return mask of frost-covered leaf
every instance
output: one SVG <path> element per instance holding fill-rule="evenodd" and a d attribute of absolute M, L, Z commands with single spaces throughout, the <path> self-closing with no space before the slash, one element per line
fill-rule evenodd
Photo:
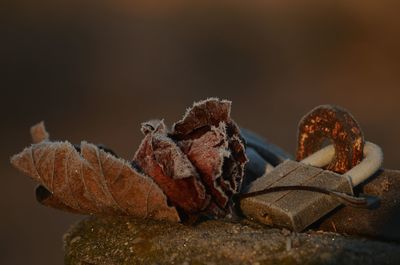
<path fill-rule="evenodd" d="M 147 175 L 151 176 L 158 185 L 165 193 L 173 204 L 179 207 L 187 214 L 193 214 L 203 211 L 209 202 L 209 196 L 206 195 L 206 191 L 195 168 L 175 143 L 171 139 L 167 137 L 166 131 L 159 128 L 165 128 L 165 124 L 161 121 L 150 131 L 142 130 L 146 132 L 145 137 L 134 157 L 134 161 Z M 144 124 L 144 128 L 149 128 L 148 124 Z"/>
<path fill-rule="evenodd" d="M 244 144 L 241 138 L 239 128 L 230 116 L 231 102 L 226 100 L 220 100 L 216 98 L 211 98 L 206 100 L 195 103 L 192 108 L 189 108 L 184 116 L 181 120 L 174 124 L 172 132 L 170 136 L 177 141 L 179 146 L 196 168 L 204 184 L 211 195 L 212 199 L 209 212 L 215 216 L 225 215 L 231 211 L 232 202 L 231 196 L 239 191 L 243 179 L 244 171 L 244 166 L 247 161 Z"/>
<path fill-rule="evenodd" d="M 31 132 L 34 144 L 13 157 L 11 161 L 14 166 L 41 184 L 37 191 L 37 197 L 40 202 L 49 206 L 74 212 L 104 215 L 112 215 L 116 214 L 175 221 L 186 220 L 192 221 L 201 215 L 216 217 L 223 217 L 232 212 L 233 207 L 232 196 L 240 190 L 244 172 L 244 166 L 247 161 L 244 145 L 238 127 L 230 116 L 231 101 L 211 98 L 194 104 L 192 108 L 188 109 L 182 120 L 175 123 L 170 133 L 162 120 L 152 120 L 142 124 L 142 131 L 145 135 L 131 163 L 117 157 L 110 149 L 85 142 L 75 146 L 67 142 L 50 142 L 43 123 L 33 126 Z"/>
<path fill-rule="evenodd" d="M 156 185 L 152 179 L 133 168 L 130 163 L 86 142 L 81 142 L 79 153 L 72 144 L 65 142 L 51 142 L 43 138 L 44 141 L 34 144 L 11 158 L 11 162 L 15 167 L 39 182 L 43 186 L 38 189 L 38 199 L 49 206 L 89 214 L 98 214 L 102 215 L 113 214 L 129 215 L 137 217 L 179 221 L 179 217 L 175 208 L 168 205 L 166 197 L 161 189 Z"/>

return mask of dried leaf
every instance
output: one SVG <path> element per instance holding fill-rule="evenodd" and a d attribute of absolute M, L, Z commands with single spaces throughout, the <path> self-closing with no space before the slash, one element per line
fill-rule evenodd
<path fill-rule="evenodd" d="M 197 139 L 183 141 L 179 143 L 179 145 L 201 175 L 204 183 L 210 191 L 216 202 L 221 208 L 225 208 L 229 200 L 229 198 L 220 187 L 216 183 L 218 178 L 221 176 L 224 159 L 230 155 L 229 151 L 227 150 L 228 144 L 226 140 L 226 135 L 224 129 L 225 124 L 223 122 L 219 128 L 213 126 L 210 130 Z"/>
<path fill-rule="evenodd" d="M 171 133 L 169 133 L 163 121 L 151 121 L 142 125 L 142 129 L 145 137 L 134 158 L 134 162 L 161 187 L 174 206 L 190 216 L 203 214 L 215 217 L 223 217 L 232 211 L 233 203 L 231 199 L 233 195 L 239 191 L 244 172 L 244 165 L 247 161 L 245 150 L 237 125 L 230 119 L 230 112 L 231 102 L 212 98 L 194 104 L 192 108 L 188 109 L 182 120 L 175 124 Z"/>
<path fill-rule="evenodd" d="M 192 164 L 175 143 L 167 136 L 164 123 L 160 120 L 158 124 L 154 126 L 152 131 L 149 131 L 150 125 L 145 123 L 143 131 L 147 133 L 138 150 L 134 158 L 135 163 L 148 175 L 152 177 L 165 193 L 173 204 L 181 208 L 185 213 L 190 214 L 197 213 L 203 210 L 207 206 L 209 199 L 196 171 Z"/>
<path fill-rule="evenodd" d="M 142 124 L 142 131 L 145 136 L 131 163 L 116 157 L 112 151 L 104 147 L 82 142 L 80 146 L 74 146 L 67 142 L 48 142 L 48 135 L 42 123 L 32 127 L 31 132 L 34 144 L 20 153 L 12 157 L 11 161 L 14 166 L 43 185 L 37 189 L 37 197 L 40 202 L 49 206 L 74 212 L 94 214 L 120 214 L 140 217 L 175 221 L 184 220 L 194 220 L 200 215 L 222 217 L 232 212 L 233 207 L 232 196 L 240 190 L 244 172 L 244 166 L 247 161 L 244 145 L 238 127 L 230 117 L 231 101 L 212 98 L 194 104 L 186 113 L 181 121 L 175 123 L 170 133 L 163 121 L 155 120 Z"/>
<path fill-rule="evenodd" d="M 200 130 L 200 135 L 204 134 L 205 129 L 209 129 L 211 126 L 218 127 L 221 122 L 227 123 L 230 119 L 230 114 L 231 102 L 226 100 L 220 100 L 216 98 L 209 98 L 209 99 L 194 103 L 193 107 L 188 109 L 182 120 L 179 121 L 173 125 L 173 133 L 172 133 L 175 138 L 196 138 L 196 132 L 198 133 Z"/>
<path fill-rule="evenodd" d="M 43 141 L 27 148 L 11 158 L 11 163 L 18 169 L 42 184 L 38 191 L 38 199 L 51 206 L 83 213 L 96 214 L 112 214 L 131 215 L 137 217 L 179 221 L 179 217 L 175 208 L 168 205 L 166 197 L 160 188 L 148 177 L 134 169 L 129 163 L 110 154 L 92 144 L 82 142 L 80 154 L 69 142 L 55 142 Z"/>
<path fill-rule="evenodd" d="M 31 127 L 31 130 L 30 130 L 33 144 L 34 143 L 39 143 L 41 142 L 49 139 L 49 135 L 45 128 L 44 123 L 43 121 Z"/>
<path fill-rule="evenodd" d="M 231 196 L 239 191 L 243 179 L 244 171 L 244 166 L 247 161 L 243 141 L 240 136 L 240 132 L 238 127 L 230 117 L 231 102 L 226 100 L 220 100 L 215 98 L 211 98 L 206 100 L 195 103 L 192 108 L 188 109 L 182 120 L 174 124 L 172 132 L 170 136 L 177 141 L 179 146 L 196 168 L 200 175 L 203 183 L 211 195 L 212 199 L 208 212 L 213 215 L 219 216 L 223 216 L 232 211 L 232 205 Z"/>

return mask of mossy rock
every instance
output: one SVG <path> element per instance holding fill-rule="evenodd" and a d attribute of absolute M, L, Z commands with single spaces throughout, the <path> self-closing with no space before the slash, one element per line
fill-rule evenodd
<path fill-rule="evenodd" d="M 311 264 L 400 264 L 400 246 L 394 243 L 382 242 L 330 233 L 314 231 L 303 233 L 292 233 L 287 230 L 273 229 L 264 227 L 245 220 L 240 223 L 232 223 L 224 221 L 205 221 L 195 226 L 116 217 L 99 218 L 90 217 L 73 226 L 64 238 L 65 244 L 65 264 L 70 265 L 79 265 L 146 264 Z"/>

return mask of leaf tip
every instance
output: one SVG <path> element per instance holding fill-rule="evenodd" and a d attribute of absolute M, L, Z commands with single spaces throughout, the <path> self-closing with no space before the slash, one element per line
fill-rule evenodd
<path fill-rule="evenodd" d="M 13 155 L 9 158 L 10 164 L 16 168 L 19 168 L 18 163 L 20 159 L 19 158 L 20 154 L 17 154 Z"/>
<path fill-rule="evenodd" d="M 32 147 L 28 147 L 19 153 L 14 155 L 10 158 L 10 161 L 11 165 L 25 174 L 32 177 L 34 179 L 40 182 L 40 178 L 37 173 L 34 167 L 32 159 L 32 155 L 31 153 Z"/>
<path fill-rule="evenodd" d="M 43 141 L 45 141 L 49 139 L 49 134 L 46 130 L 45 125 L 43 121 L 40 122 L 34 125 L 30 128 L 30 132 L 32 139 L 33 143 L 39 143 Z"/>

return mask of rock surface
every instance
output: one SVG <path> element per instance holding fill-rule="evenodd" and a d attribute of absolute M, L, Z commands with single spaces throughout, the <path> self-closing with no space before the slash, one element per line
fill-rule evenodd
<path fill-rule="evenodd" d="M 372 210 L 341 207 L 316 224 L 307 233 L 293 233 L 289 231 L 271 228 L 257 224 L 245 219 L 237 223 L 216 220 L 204 221 L 195 226 L 119 217 L 90 217 L 73 226 L 65 236 L 65 261 L 67 265 L 160 264 L 306 264 L 400 264 L 400 193 L 400 171 L 384 169 L 380 171 L 371 179 L 357 188 L 355 192 L 362 192 L 381 197 L 381 205 L 378 209 Z M 325 232 L 330 230 L 342 233 Z M 353 236 L 342 235 L 345 233 Z"/>
<path fill-rule="evenodd" d="M 380 197 L 380 204 L 379 208 L 371 210 L 362 208 L 342 207 L 337 209 L 321 220 L 320 224 L 315 224 L 321 229 L 325 231 L 332 231 L 349 234 L 360 235 L 372 238 L 400 242 L 400 171 L 385 169 L 379 171 L 365 183 L 356 188 L 358 192 Z"/>
<path fill-rule="evenodd" d="M 284 230 L 269 228 L 244 220 L 240 223 L 232 223 L 224 221 L 205 221 L 195 226 L 187 226 L 179 224 L 115 217 L 100 218 L 90 217 L 73 226 L 64 238 L 65 244 L 65 261 L 66 265 L 140 264 L 269 264 L 400 264 L 400 245 L 393 243 L 383 242 L 319 231 L 312 231 L 297 234 Z"/>

